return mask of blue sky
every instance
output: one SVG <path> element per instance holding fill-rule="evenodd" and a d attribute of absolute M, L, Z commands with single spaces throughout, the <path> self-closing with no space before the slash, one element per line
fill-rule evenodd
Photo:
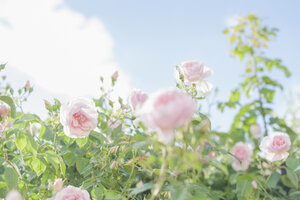
<path fill-rule="evenodd" d="M 174 66 L 186 60 L 200 60 L 215 71 L 214 76 L 209 79 L 220 91 L 218 96 L 218 100 L 226 100 L 230 93 L 242 79 L 243 65 L 237 60 L 229 56 L 230 47 L 227 35 L 221 34 L 229 19 L 239 14 L 246 15 L 250 13 L 255 13 L 264 20 L 265 24 L 276 27 L 280 29 L 277 39 L 270 45 L 267 55 L 272 58 L 281 58 L 286 66 L 292 71 L 291 79 L 285 79 L 280 73 L 275 73 L 275 78 L 280 80 L 287 90 L 300 87 L 300 67 L 298 63 L 300 40 L 300 24 L 299 1 L 266 0 L 236 1 L 231 0 L 205 1 L 154 0 L 150 1 L 126 0 L 50 0 L 46 1 L 34 0 L 1 0 L 0 5 L 0 45 L 0 61 L 8 63 L 7 72 L 11 81 L 23 85 L 28 78 L 35 87 L 35 91 L 26 107 L 28 111 L 43 114 L 44 108 L 42 99 L 50 99 L 56 96 L 64 102 L 72 96 L 97 96 L 99 79 L 102 74 L 109 76 L 115 70 L 120 70 L 120 82 L 118 91 L 124 94 L 132 87 L 139 88 L 150 93 L 162 88 L 174 86 Z M 232 116 L 234 112 L 225 114 L 213 113 L 213 121 L 218 125 L 228 127 L 230 123 L 227 119 Z M 275 107 L 278 112 L 284 112 L 282 104 L 284 99 L 282 94 L 277 94 Z"/>
<path fill-rule="evenodd" d="M 114 51 L 116 61 L 132 76 L 132 85 L 141 88 L 150 92 L 162 87 L 173 85 L 173 67 L 185 60 L 195 59 L 203 61 L 215 71 L 215 76 L 211 79 L 222 92 L 228 93 L 228 90 L 234 87 L 238 81 L 242 70 L 242 65 L 236 60 L 229 57 L 230 48 L 227 36 L 221 34 L 226 25 L 227 20 L 237 14 L 248 14 L 252 12 L 265 19 L 267 25 L 278 27 L 280 31 L 278 37 L 269 50 L 268 55 L 281 58 L 294 74 L 290 81 L 283 80 L 287 86 L 300 83 L 297 79 L 300 74 L 300 69 L 298 63 L 300 40 L 300 14 L 298 10 L 300 6 L 299 1 L 253 1 L 183 1 L 173 0 L 157 1 L 143 1 L 131 0 L 123 1 L 67 0 L 67 5 L 89 17 L 97 17 L 102 20 L 115 41 Z"/>

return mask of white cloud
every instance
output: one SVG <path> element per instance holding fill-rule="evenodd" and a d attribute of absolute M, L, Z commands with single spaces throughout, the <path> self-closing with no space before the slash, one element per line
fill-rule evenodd
<path fill-rule="evenodd" d="M 227 18 L 225 22 L 226 27 L 233 27 L 239 24 L 239 23 L 242 19 L 243 16 L 240 14 L 236 14 L 228 17 Z"/>
<path fill-rule="evenodd" d="M 82 96 L 99 96 L 99 79 L 100 75 L 108 77 L 117 69 L 120 73 L 120 80 L 117 90 L 121 96 L 125 96 L 130 90 L 129 77 L 118 67 L 113 57 L 113 40 L 103 24 L 98 18 L 87 18 L 83 15 L 68 8 L 62 0 L 0 0 L 0 60 L 8 62 L 8 66 L 31 77 L 33 84 L 49 92 L 54 95 L 62 94 L 69 97 Z"/>

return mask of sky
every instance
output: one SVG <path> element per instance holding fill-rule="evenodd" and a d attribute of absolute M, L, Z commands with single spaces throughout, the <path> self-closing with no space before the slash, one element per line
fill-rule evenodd
<path fill-rule="evenodd" d="M 108 77 L 117 69 L 120 73 L 120 81 L 117 86 L 117 93 L 125 97 L 132 88 L 138 88 L 150 93 L 162 88 L 174 86 L 174 66 L 186 60 L 200 60 L 215 71 L 214 76 L 209 79 L 219 90 L 218 100 L 227 100 L 230 93 L 242 79 L 243 65 L 236 59 L 229 56 L 230 47 L 227 35 L 222 35 L 222 30 L 226 27 L 232 18 L 239 14 L 246 15 L 252 12 L 264 19 L 265 24 L 279 28 L 280 32 L 268 51 L 267 55 L 272 58 L 281 58 L 283 62 L 292 72 L 292 77 L 287 80 L 281 74 L 276 74 L 276 78 L 280 80 L 287 90 L 298 89 L 300 84 L 300 67 L 298 63 L 300 40 L 300 24 L 299 1 L 261 0 L 246 0 L 242 1 L 230 0 L 225 1 L 219 0 L 206 1 L 196 0 L 181 1 L 177 0 L 152 1 L 122 0 L 103 1 L 97 0 L 0 0 L 0 61 L 8 63 L 6 71 L 11 82 L 21 85 L 29 78 L 36 89 L 29 101 L 25 108 L 33 112 L 43 113 L 43 99 L 50 99 L 55 96 L 64 101 L 76 96 L 99 96 L 99 75 Z M 215 123 L 226 127 L 231 123 L 223 121 L 226 116 L 217 112 L 214 116 Z M 284 95 L 276 95 L 275 105 L 283 104 Z M 284 112 L 284 108 L 280 105 L 279 112 Z"/>

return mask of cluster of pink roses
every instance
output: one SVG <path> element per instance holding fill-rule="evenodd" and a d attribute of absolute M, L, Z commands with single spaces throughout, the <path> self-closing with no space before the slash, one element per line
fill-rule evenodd
<path fill-rule="evenodd" d="M 89 200 L 91 199 L 89 193 L 85 190 L 81 190 L 81 189 L 70 185 L 65 188 L 63 188 L 63 183 L 62 179 L 56 179 L 56 180 L 52 186 L 52 189 L 56 192 L 57 192 L 55 196 L 52 198 L 47 200 Z M 23 200 L 23 199 L 20 193 L 16 190 L 13 190 L 9 192 L 6 197 L 5 200 Z"/>
<path fill-rule="evenodd" d="M 156 131 L 161 142 L 165 144 L 170 144 L 174 141 L 175 135 L 175 130 L 187 123 L 192 117 L 196 111 L 197 104 L 191 96 L 172 88 L 159 91 L 150 95 L 149 96 L 140 90 L 134 89 L 131 93 L 128 99 L 128 103 L 135 114 L 138 120 L 142 122 L 145 126 Z M 79 138 L 86 137 L 97 127 L 98 119 L 98 113 L 95 104 L 92 100 L 84 98 L 77 98 L 61 106 L 60 113 L 60 121 L 63 126 L 64 132 L 67 136 L 74 138 Z M 201 94 L 205 94 L 212 89 L 212 84 L 204 79 L 213 74 L 213 71 L 201 62 L 194 61 L 182 62 L 177 72 L 184 76 L 185 83 L 194 83 Z M 278 133 L 271 136 L 267 136 L 262 139 L 260 146 L 261 151 L 264 153 L 265 158 L 271 162 L 279 160 L 285 160 L 289 155 L 288 151 L 291 143 L 288 135 L 283 133 Z M 90 196 L 87 191 L 70 185 L 63 189 L 63 179 L 57 179 L 54 183 L 52 187 L 56 194 L 51 200 L 65 200 L 69 199 L 78 200 L 90 200 Z M 247 169 L 252 161 L 253 152 L 251 145 L 241 142 L 237 142 L 234 146 L 231 151 L 238 159 L 234 158 L 232 164 L 233 169 L 237 171 L 241 170 L 243 171 Z M 262 136 L 261 131 L 261 127 L 257 124 L 250 126 L 250 132 L 254 138 L 259 138 Z M 22 200 L 22 196 L 15 189 L 7 194 L 6 200 Z M 119 126 L 121 122 L 110 119 L 108 122 L 108 128 L 115 128 Z M 1 106 L 0 112 L 2 119 L 7 117 L 8 108 Z M 114 81 L 119 77 L 116 71 L 112 77 Z M 257 184 L 254 180 L 252 184 L 254 188 L 257 188 Z M 112 168 L 119 163 L 113 162 Z M 210 155 L 213 159 L 213 150 Z"/>
<path fill-rule="evenodd" d="M 289 154 L 288 151 L 290 148 L 291 143 L 290 139 L 288 135 L 284 133 L 275 133 L 269 136 L 265 136 L 262 140 L 259 146 L 264 157 L 266 159 L 271 162 L 282 160 L 286 160 Z M 246 144 L 241 142 L 237 142 L 234 146 L 231 151 L 231 153 L 235 155 L 239 160 L 235 158 L 233 160 L 232 167 L 237 171 L 241 170 L 243 171 L 247 169 L 250 164 L 252 160 L 253 151 L 250 144 Z M 261 135 L 261 128 L 259 125 L 255 124 L 250 127 L 250 131 L 252 134 L 254 138 L 259 138 Z"/>

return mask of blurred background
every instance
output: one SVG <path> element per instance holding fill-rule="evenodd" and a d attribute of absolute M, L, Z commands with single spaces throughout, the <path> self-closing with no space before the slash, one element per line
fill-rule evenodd
<path fill-rule="evenodd" d="M 230 57 L 230 46 L 228 36 L 222 34 L 223 29 L 234 24 L 236 16 L 254 13 L 259 17 L 263 18 L 266 25 L 279 28 L 278 36 L 267 51 L 267 56 L 271 58 L 281 58 L 283 62 L 292 72 L 292 77 L 287 79 L 279 73 L 275 77 L 282 82 L 287 92 L 282 96 L 279 92 L 275 99 L 274 109 L 283 115 L 289 110 L 288 105 L 292 105 L 290 96 L 297 99 L 297 91 L 300 92 L 300 68 L 299 64 L 300 50 L 300 24 L 299 1 L 264 0 L 224 1 L 220 0 L 208 1 L 192 0 L 186 1 L 172 0 L 158 1 L 116 0 L 112 1 L 92 0 L 0 0 L 0 62 L 8 64 L 3 73 L 8 76 L 8 82 L 15 87 L 22 87 L 28 79 L 34 87 L 34 91 L 29 100 L 24 106 L 26 111 L 40 114 L 43 118 L 46 114 L 43 99 L 52 100 L 53 96 L 64 102 L 75 96 L 99 97 L 99 76 L 109 78 L 114 71 L 118 70 L 120 75 L 115 92 L 125 98 L 132 88 L 138 88 L 150 93 L 162 88 L 175 86 L 174 67 L 187 60 L 200 60 L 215 71 L 214 76 L 209 79 L 219 91 L 216 100 L 227 100 L 230 93 L 240 81 L 244 67 L 238 60 Z M 231 123 L 225 120 L 235 112 L 229 112 L 222 114 L 213 110 L 212 115 L 213 127 L 227 129 Z M 300 101 L 292 100 L 293 104 L 292 109 L 299 108 Z"/>

